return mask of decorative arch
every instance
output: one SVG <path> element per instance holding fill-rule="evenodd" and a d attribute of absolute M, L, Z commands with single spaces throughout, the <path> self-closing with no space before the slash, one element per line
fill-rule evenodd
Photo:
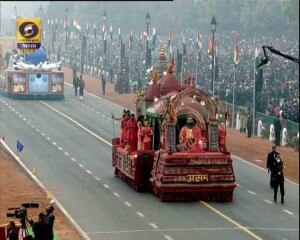
<path fill-rule="evenodd" d="M 208 109 L 208 115 L 209 119 L 215 119 L 216 117 L 217 110 L 216 103 L 212 100 L 208 94 L 200 90 L 193 88 L 189 88 L 180 92 L 173 98 L 172 97 L 171 103 L 173 103 L 176 109 L 180 107 L 181 101 L 186 97 L 196 98 L 194 99 L 200 102 L 200 101 L 204 101 Z"/>

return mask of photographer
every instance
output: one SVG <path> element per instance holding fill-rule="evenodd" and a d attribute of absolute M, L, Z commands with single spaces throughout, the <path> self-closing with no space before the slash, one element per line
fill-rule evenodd
<path fill-rule="evenodd" d="M 46 225 L 44 221 L 45 215 L 46 214 L 40 213 L 38 222 L 32 222 L 32 224 L 34 235 L 34 240 L 43 240 L 47 238 L 46 233 Z"/>
<path fill-rule="evenodd" d="M 45 232 L 45 236 L 44 240 L 53 240 L 54 238 L 53 231 L 53 227 L 55 219 L 55 218 L 53 214 L 54 208 L 52 205 L 48 205 L 46 209 L 46 214 L 44 219 L 45 227 L 46 225 Z"/>
<path fill-rule="evenodd" d="M 15 222 L 11 221 L 10 222 L 8 226 L 9 232 L 7 236 L 7 240 L 18 240 L 18 233 L 15 227 Z"/>

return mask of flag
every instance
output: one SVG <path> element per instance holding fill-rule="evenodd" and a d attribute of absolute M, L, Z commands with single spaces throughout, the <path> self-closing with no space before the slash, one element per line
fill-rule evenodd
<path fill-rule="evenodd" d="M 129 49 L 132 50 L 132 46 L 133 38 L 132 30 L 130 31 L 129 44 Z"/>
<path fill-rule="evenodd" d="M 235 64 L 238 64 L 239 60 L 239 56 L 238 41 L 238 34 L 236 31 L 234 34 L 234 60 Z"/>
<path fill-rule="evenodd" d="M 169 34 L 168 44 L 168 48 L 172 47 L 171 46 L 171 34 Z"/>
<path fill-rule="evenodd" d="M 212 54 L 213 40 L 211 39 L 209 39 L 208 44 L 208 54 Z"/>
<path fill-rule="evenodd" d="M 86 34 L 88 37 L 89 33 L 89 24 L 87 22 L 87 28 L 86 32 L 87 30 Z"/>
<path fill-rule="evenodd" d="M 183 38 L 183 43 L 182 41 L 183 47 L 183 56 L 187 54 L 186 46 L 185 37 L 184 35 Z"/>
<path fill-rule="evenodd" d="M 227 102 L 226 104 L 225 121 L 226 119 L 226 121 L 230 119 L 231 115 L 230 117 L 230 113 Z"/>
<path fill-rule="evenodd" d="M 81 30 L 81 26 L 79 22 L 79 20 L 78 22 L 75 18 L 73 21 L 73 25 L 78 32 L 82 31 Z"/>
<path fill-rule="evenodd" d="M 94 39 L 96 39 L 97 32 L 96 31 L 96 24 L 94 22 Z"/>
<path fill-rule="evenodd" d="M 143 40 L 145 41 L 149 40 L 149 38 L 146 32 L 144 30 L 143 35 Z"/>
<path fill-rule="evenodd" d="M 17 142 L 17 151 L 20 152 L 22 151 L 24 146 L 22 144 L 18 139 Z"/>
<path fill-rule="evenodd" d="M 157 29 L 153 28 L 153 32 L 152 39 L 153 48 L 155 48 L 156 36 L 156 30 Z"/>
<path fill-rule="evenodd" d="M 119 27 L 118 30 L 119 43 L 121 43 L 121 31 Z"/>
<path fill-rule="evenodd" d="M 113 29 L 111 25 L 110 27 L 110 35 L 111 41 L 113 38 Z"/>

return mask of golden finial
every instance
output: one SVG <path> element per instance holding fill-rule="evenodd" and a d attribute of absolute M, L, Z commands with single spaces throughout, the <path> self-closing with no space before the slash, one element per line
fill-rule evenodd
<path fill-rule="evenodd" d="M 173 73 L 174 71 L 175 66 L 175 62 L 173 58 L 174 57 L 172 57 L 168 66 L 168 71 L 169 73 Z"/>
<path fill-rule="evenodd" d="M 159 78 L 156 70 L 153 70 L 153 83 L 157 84 L 159 80 Z"/>

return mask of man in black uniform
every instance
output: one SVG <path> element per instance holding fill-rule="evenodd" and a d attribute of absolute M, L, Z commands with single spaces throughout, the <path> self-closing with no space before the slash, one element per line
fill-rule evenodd
<path fill-rule="evenodd" d="M 43 240 L 47 238 L 46 233 L 47 235 L 46 225 L 44 221 L 45 215 L 46 214 L 40 213 L 39 216 L 39 220 L 38 222 L 34 222 L 32 223 L 33 227 L 34 236 L 34 240 Z"/>
<path fill-rule="evenodd" d="M 44 240 L 52 240 L 54 239 L 53 228 L 54 223 L 55 219 L 55 218 L 53 214 L 54 208 L 52 205 L 48 205 L 46 209 L 46 214 L 44 218 L 45 228 L 45 236 Z"/>
<path fill-rule="evenodd" d="M 15 227 L 15 223 L 12 221 L 10 221 L 8 228 L 9 226 L 9 232 L 7 236 L 7 240 L 18 240 L 18 233 Z"/>
<path fill-rule="evenodd" d="M 101 75 L 102 89 L 102 94 L 105 95 L 106 81 L 105 76 L 104 78 L 104 74 Z"/>
<path fill-rule="evenodd" d="M 280 146 L 280 139 L 281 127 L 281 123 L 279 117 L 280 116 L 277 116 L 274 121 L 275 138 L 275 144 L 276 146 Z"/>
<path fill-rule="evenodd" d="M 276 150 L 276 146 L 273 146 L 272 149 L 273 150 L 269 153 L 268 154 L 267 159 L 267 163 L 266 168 L 268 169 L 268 173 L 270 173 L 270 188 L 273 188 L 274 184 L 273 186 L 274 172 L 274 167 L 276 159 L 279 154 Z"/>
<path fill-rule="evenodd" d="M 73 78 L 73 87 L 75 90 L 75 96 L 77 96 L 78 87 L 79 83 L 79 79 L 76 72 L 75 73 L 75 74 Z"/>
<path fill-rule="evenodd" d="M 246 137 L 251 138 L 252 132 L 252 117 L 251 110 L 249 107 L 247 114 L 247 132 L 248 136 Z"/>
<path fill-rule="evenodd" d="M 84 79 L 83 81 L 82 75 L 80 75 L 79 86 L 79 92 L 80 98 L 82 101 L 83 97 L 85 86 Z"/>
<path fill-rule="evenodd" d="M 283 162 L 280 156 L 280 154 L 278 154 L 278 155 L 275 162 L 274 167 L 274 202 L 278 201 L 277 200 L 277 197 L 278 187 L 280 187 L 281 199 L 281 204 L 285 203 L 284 202 L 284 197 L 285 193 L 284 188 L 284 176 L 283 172 L 284 166 Z"/>

